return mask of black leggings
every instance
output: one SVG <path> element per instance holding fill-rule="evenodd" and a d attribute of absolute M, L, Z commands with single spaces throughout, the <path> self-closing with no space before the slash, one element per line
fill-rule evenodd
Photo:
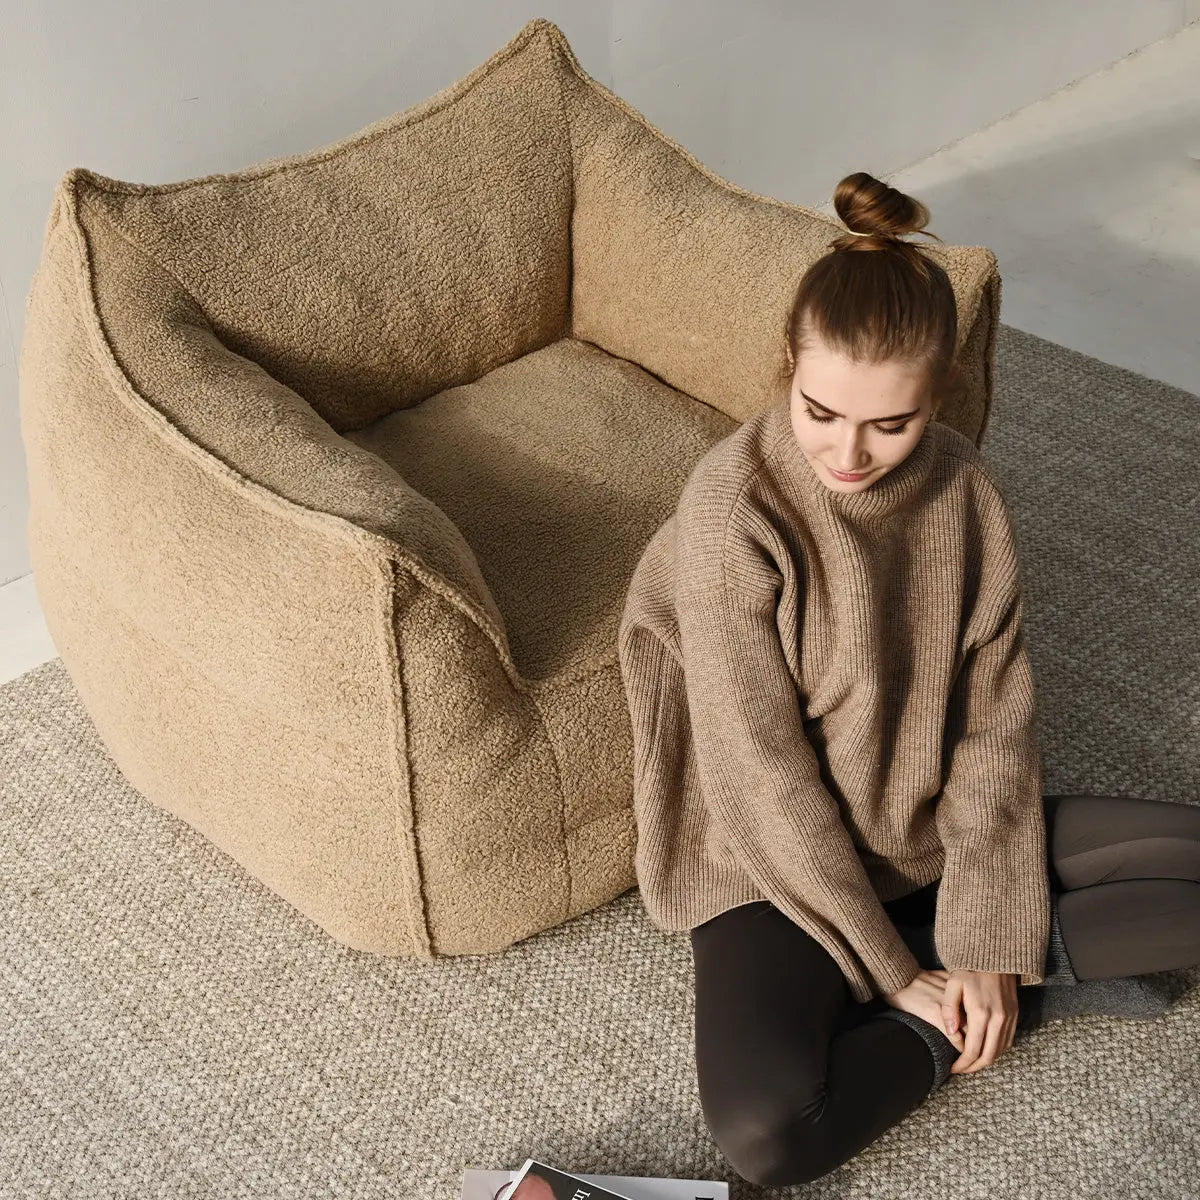
<path fill-rule="evenodd" d="M 721 1151 L 745 1180 L 770 1187 L 813 1181 L 835 1169 L 896 1124 L 927 1097 L 934 1080 L 934 1058 L 922 1037 L 902 1021 L 877 1018 L 887 1002 L 881 996 L 857 1004 L 839 967 L 821 945 L 766 899 L 730 909 L 690 931 L 695 977 L 695 1042 L 699 1093 L 706 1123 Z M 1184 968 L 1200 963 L 1200 805 L 1121 797 L 1067 795 L 1044 797 L 1050 884 L 1071 966 L 1078 979 L 1110 978 Z M 933 924 L 938 882 L 884 905 L 897 925 Z M 921 961 L 923 969 L 939 968 L 941 960 Z"/>

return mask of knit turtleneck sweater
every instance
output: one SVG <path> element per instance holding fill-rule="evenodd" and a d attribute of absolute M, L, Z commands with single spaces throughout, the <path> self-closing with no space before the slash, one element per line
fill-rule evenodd
<path fill-rule="evenodd" d="M 968 437 L 931 420 L 908 457 L 866 489 L 842 494 L 823 484 L 796 441 L 786 400 L 758 414 L 708 450 L 688 476 L 675 513 L 654 533 L 633 573 L 619 628 L 619 660 L 633 727 L 636 872 L 647 914 L 662 930 L 687 930 L 737 905 L 768 899 L 831 953 L 858 1002 L 907 986 L 921 969 L 882 904 L 941 878 L 933 934 L 945 968 L 1017 973 L 1021 984 L 1043 983 L 1051 914 L 1033 679 L 1023 634 L 1021 576 L 1009 510 L 989 466 Z"/>

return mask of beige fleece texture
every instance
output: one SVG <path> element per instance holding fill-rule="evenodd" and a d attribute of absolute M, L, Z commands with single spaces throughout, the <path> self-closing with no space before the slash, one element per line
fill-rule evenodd
<path fill-rule="evenodd" d="M 631 730 L 615 645 L 625 591 L 644 545 L 674 507 L 690 470 L 709 446 L 773 402 L 783 320 L 794 286 L 841 226 L 816 212 L 746 191 L 717 176 L 582 69 L 558 27 L 539 17 L 471 73 L 428 99 L 326 147 L 219 175 L 159 185 L 128 183 L 75 167 L 57 185 L 27 306 L 18 391 L 30 490 L 29 539 L 37 593 L 56 646 L 118 770 L 150 801 L 187 822 L 336 939 L 362 951 L 419 957 L 492 952 L 599 906 L 635 885 Z M 941 419 L 979 443 L 988 417 L 1001 288 L 995 258 L 985 247 L 921 247 L 942 260 L 956 288 L 968 399 Z"/>

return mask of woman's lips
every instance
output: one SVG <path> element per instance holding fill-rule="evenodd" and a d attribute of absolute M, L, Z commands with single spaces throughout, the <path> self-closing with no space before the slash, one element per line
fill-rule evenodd
<path fill-rule="evenodd" d="M 846 473 L 840 472 L 832 468 L 828 468 L 831 474 L 836 478 L 842 481 L 851 482 L 858 481 L 866 477 L 869 472 Z"/>

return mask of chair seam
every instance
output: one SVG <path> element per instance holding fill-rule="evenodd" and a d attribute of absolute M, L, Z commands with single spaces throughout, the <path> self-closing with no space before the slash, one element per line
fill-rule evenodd
<path fill-rule="evenodd" d="M 394 815 L 400 842 L 405 849 L 407 862 L 403 864 L 411 869 L 414 886 L 407 897 L 406 912 L 413 947 L 422 957 L 431 959 L 437 956 L 433 948 L 427 892 L 418 835 L 410 749 L 407 698 L 397 622 L 397 593 L 401 567 L 388 556 L 379 575 L 385 588 L 385 615 L 383 635 L 383 668 L 391 686 L 394 751 L 392 757 L 401 794 Z"/>
<path fill-rule="evenodd" d="M 570 918 L 573 902 L 573 878 L 567 846 L 566 812 L 566 802 L 561 761 L 556 742 L 550 731 L 548 722 L 536 695 L 530 692 L 530 700 L 549 748 L 552 761 L 554 765 L 559 823 L 559 843 L 563 873 L 566 879 L 566 900 L 565 909 L 558 923 L 564 922 Z"/>

